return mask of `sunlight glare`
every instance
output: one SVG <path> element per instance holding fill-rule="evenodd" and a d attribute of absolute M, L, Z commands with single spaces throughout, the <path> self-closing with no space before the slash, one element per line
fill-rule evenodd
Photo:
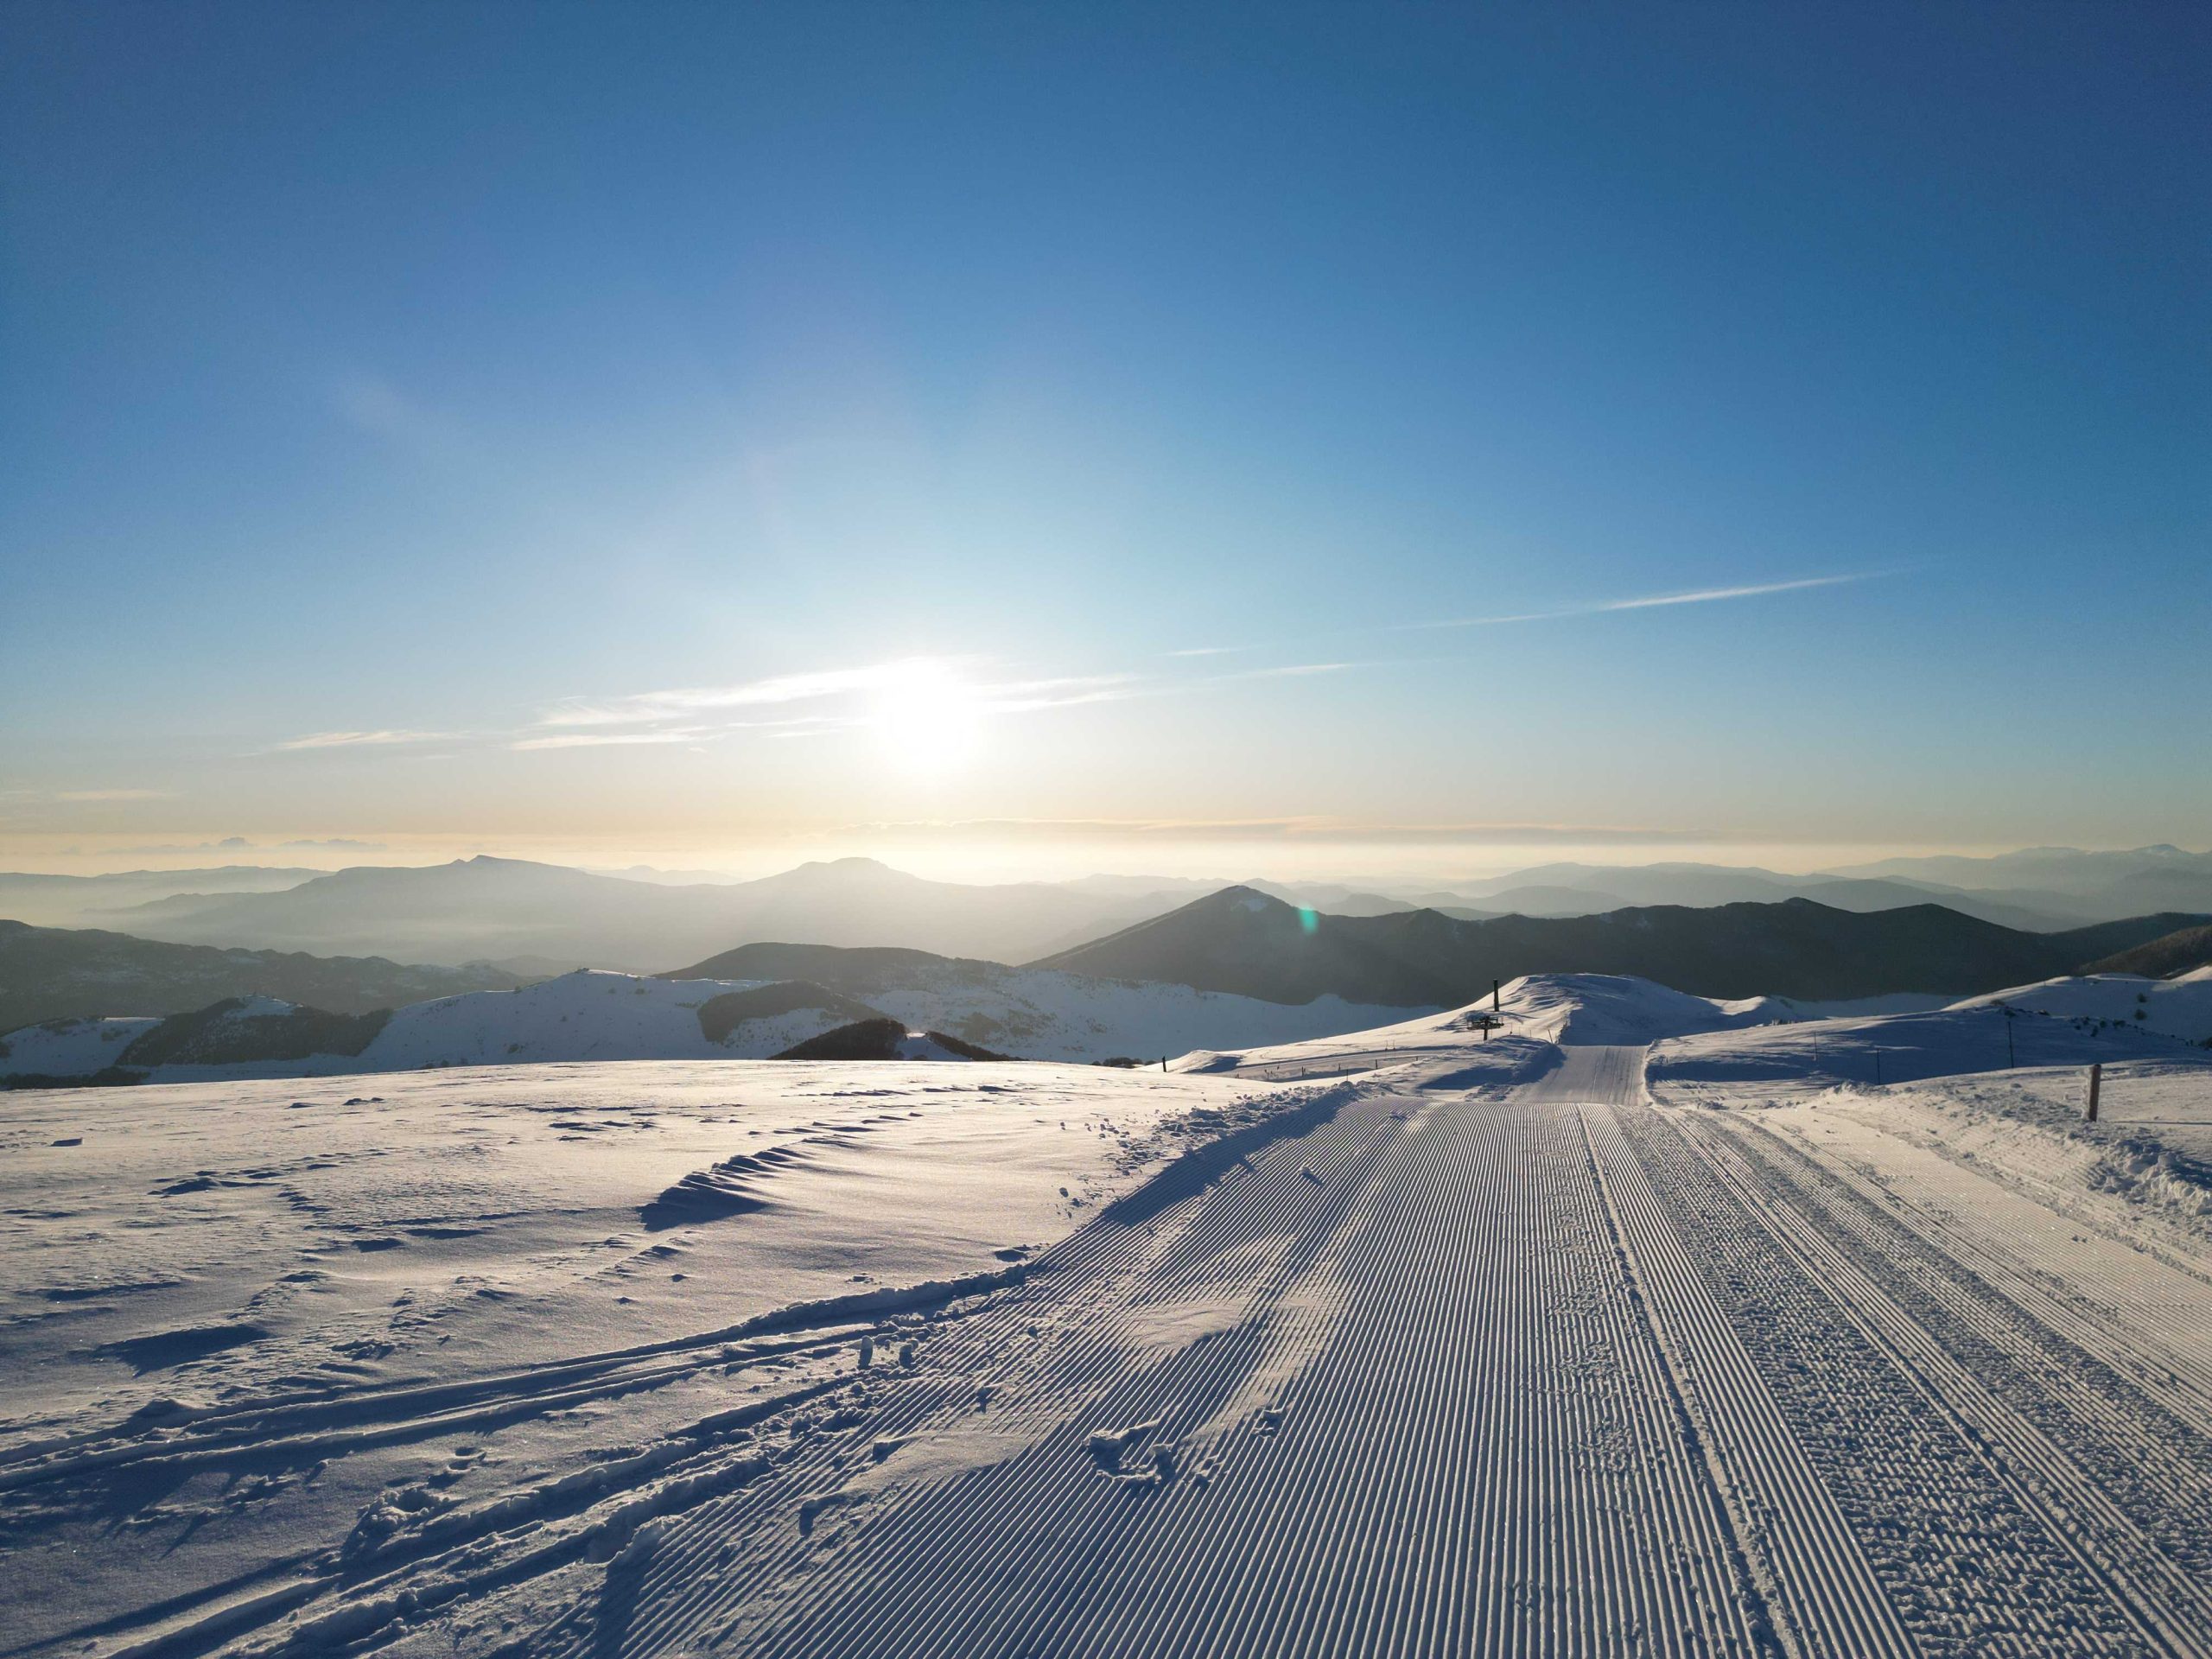
<path fill-rule="evenodd" d="M 897 770 L 919 779 L 966 769 L 975 760 L 981 747 L 983 710 L 976 689 L 942 664 L 919 661 L 908 664 L 882 689 L 874 722 L 888 762 Z"/>

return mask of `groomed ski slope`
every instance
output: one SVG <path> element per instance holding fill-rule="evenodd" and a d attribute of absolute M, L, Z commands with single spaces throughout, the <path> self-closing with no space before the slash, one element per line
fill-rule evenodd
<path fill-rule="evenodd" d="M 661 1539 L 617 1650 L 966 1655 L 2201 1653 L 2212 1649 L 2212 1394 L 2166 1367 L 2123 1320 L 2060 1299 L 2015 1299 L 1953 1250 L 1935 1217 L 1898 1213 L 1752 1127 L 1641 1104 L 1641 1050 L 1583 1047 L 1518 1086 L 1428 1087 L 1414 1070 L 1373 1084 L 1325 1123 L 1239 1168 L 1175 1217 L 1102 1217 L 1004 1303 L 937 1337 L 911 1373 L 872 1385 L 852 1464 L 797 1458 L 783 1491 L 811 1493 L 807 1530 L 765 1488 Z M 2179 1328 L 2202 1333 L 2212 1297 L 2202 1277 L 2158 1268 Z"/>
<path fill-rule="evenodd" d="M 323 1418 L 382 1424 L 423 1452 L 418 1484 L 385 1491 L 339 1548 L 308 1541 L 189 1610 L 78 1627 L 70 1641 L 7 1652 L 607 1656 L 2212 1655 L 2212 1256 L 2201 1221 L 2068 1173 L 2058 1111 L 2079 1075 L 2066 1066 L 1872 1090 L 1810 1075 L 1789 1086 L 1710 1080 L 1652 1091 L 1646 1048 L 1496 1038 L 1414 1052 L 1384 1031 L 1328 1083 L 1158 1077 L 1272 1099 L 1031 1258 L 887 1301 L 792 1309 L 772 1322 L 467 1381 L 434 1399 L 371 1389 L 357 1400 L 232 1401 L 171 1427 L 137 1420 L 0 1460 L 10 1500 L 200 1478 L 226 1491 L 329 1454 Z M 636 1414 L 639 1429 L 589 1469 L 536 1487 L 479 1488 L 477 1422 L 508 1402 Z M 2115 1116 L 2212 1118 L 2212 1065 L 2151 1049 L 2108 1070 Z M 1993 1131 L 1977 1154 L 1955 1154 L 1936 1102 Z M 2112 1043 L 2049 1022 L 2089 1053 Z M 1987 1010 L 1951 1015 L 1977 1042 Z"/>

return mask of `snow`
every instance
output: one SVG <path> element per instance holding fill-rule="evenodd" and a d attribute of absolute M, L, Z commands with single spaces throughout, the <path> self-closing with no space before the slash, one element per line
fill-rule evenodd
<path fill-rule="evenodd" d="M 1233 1048 L 1362 1031 L 1406 1016 L 1407 1009 L 1353 1003 L 1329 995 L 1303 1005 L 1287 1005 L 1168 983 L 1098 978 L 1046 969 L 1005 969 L 975 978 L 942 973 L 864 995 L 864 1000 L 914 1028 L 942 1031 L 1001 1052 L 1028 1058 L 1080 1060 L 1173 1056 L 1199 1046 Z"/>
<path fill-rule="evenodd" d="M 1376 1052 L 1409 1053 L 1459 1050 L 1483 1035 L 1478 1022 L 1487 1016 L 1501 1022 L 1500 1032 L 1539 1043 L 1568 1045 L 1643 1043 L 1682 1033 L 1808 1018 L 1799 1006 L 1775 997 L 1726 1001 L 1691 995 L 1637 976 L 1587 974 L 1543 974 L 1522 976 L 1502 984 L 1495 998 L 1486 995 L 1462 1007 L 1399 1020 L 1386 1026 L 1317 1039 L 1236 1049 L 1224 1044 L 1177 1061 L 1178 1069 L 1204 1071 L 1292 1064 Z"/>
<path fill-rule="evenodd" d="M 1768 998 L 1724 1003 L 1615 976 L 1537 976 L 1505 988 L 1494 1033 L 1484 1003 L 1311 1039 L 1186 1054 L 1174 1071 L 925 1059 L 821 1065 L 724 1059 L 512 1064 L 336 1080 L 232 1081 L 0 1096 L 1 1596 L 15 1652 L 447 1655 L 1365 1652 L 2206 1654 L 2212 1624 L 2212 1054 L 2083 1007 L 1967 1003 L 1814 1020 Z M 666 1037 L 690 992 L 583 975 L 499 1029 L 547 1044 Z M 2086 1059 L 2105 1062 L 2102 1122 L 2080 1121 Z"/>
<path fill-rule="evenodd" d="M 2171 981 L 2115 974 L 2065 976 L 1965 1001 L 1956 1006 L 1968 1007 L 1999 1004 L 2063 1019 L 2134 1026 L 2194 1043 L 2212 1042 L 2212 969 L 2201 969 Z"/>
<path fill-rule="evenodd" d="M 130 1044 L 160 1022 L 153 1017 L 107 1017 L 56 1020 L 10 1032 L 0 1039 L 0 1075 L 22 1074 L 60 1077 L 91 1075 L 114 1065 Z"/>
<path fill-rule="evenodd" d="M 707 1040 L 697 1011 L 715 996 L 756 988 L 768 981 L 664 980 L 601 970 L 581 970 L 517 990 L 468 993 L 401 1007 L 360 1054 L 217 1065 L 166 1065 L 153 1069 L 150 1080 L 160 1083 L 407 1071 L 461 1065 L 769 1057 L 852 1020 L 852 1013 L 809 1007 L 735 1027 L 720 1044 Z M 1108 980 L 1040 969 L 995 969 L 980 975 L 951 965 L 910 976 L 865 1000 L 914 1031 L 938 1030 L 1019 1058 L 1058 1060 L 1160 1058 L 1204 1044 L 1229 1047 L 1361 1029 L 1403 1013 L 1324 997 L 1300 1007 L 1178 986 Z M 115 1063 L 128 1041 L 47 1043 L 10 1033 L 0 1075 L 83 1076 Z M 285 1012 L 288 1005 L 257 998 L 243 1017 Z"/>
<path fill-rule="evenodd" d="M 395 1510 L 408 1529 L 476 1503 L 502 1504 L 525 1529 L 563 1515 L 562 1481 L 633 1490 L 606 1471 L 687 1427 L 853 1369 L 851 1326 L 945 1301 L 912 1287 L 1019 1279 L 1029 1257 L 1197 1142 L 1310 1097 L 1256 1084 L 1076 1065 L 941 1065 L 931 1059 L 842 1065 L 735 1061 L 472 1068 L 335 1083 L 247 1081 L 0 1095 L 0 1287 L 8 1363 L 0 1368 L 0 1481 L 36 1447 L 74 1446 L 88 1427 L 232 1422 L 243 1402 L 296 1402 L 263 1433 L 308 1452 L 266 1454 L 255 1478 L 151 1489 L 120 1535 L 99 1517 L 95 1488 L 59 1487 L 13 1509 L 0 1552 L 0 1596 L 16 1642 L 174 1595 L 200 1607 L 254 1551 L 290 1554 L 304 1539 L 369 1549 Z M 780 1310 L 857 1297 L 861 1313 L 815 1318 L 798 1342 L 747 1332 Z M 96 1552 L 103 1599 L 90 1603 L 75 1558 Z"/>
<path fill-rule="evenodd" d="M 582 970 L 510 992 L 471 993 L 402 1007 L 348 1071 L 395 1071 L 439 1066 L 628 1059 L 671 1060 L 732 1057 L 764 1058 L 848 1021 L 847 1016 L 827 1009 L 802 1009 L 770 1020 L 745 1022 L 720 1044 L 709 1042 L 699 1022 L 698 1009 L 716 995 L 752 988 L 760 982 L 654 979 L 603 970 Z"/>
<path fill-rule="evenodd" d="M 938 1043 L 926 1033 L 909 1031 L 899 1042 L 898 1058 L 906 1060 L 965 1062 L 967 1058 Z"/>

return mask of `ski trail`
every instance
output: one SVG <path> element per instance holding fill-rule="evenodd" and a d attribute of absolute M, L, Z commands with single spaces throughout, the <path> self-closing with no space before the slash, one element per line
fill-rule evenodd
<path fill-rule="evenodd" d="M 1627 1280 L 1584 1132 L 1580 1101 L 1632 1095 L 1641 1077 L 1637 1051 L 1586 1050 L 1511 1100 L 1392 1116 L 1406 1098 L 1382 1091 L 1212 1190 L 1128 1282 L 1078 1288 L 1062 1275 L 1050 1294 L 1096 1301 L 1065 1355 L 1046 1355 L 1007 1391 L 1052 1402 L 1050 1430 L 1009 1459 L 945 1481 L 880 1485 L 784 1554 L 743 1606 L 699 1598 L 688 1618 L 632 1628 L 627 1652 L 721 1643 L 760 1653 L 1173 1654 L 1440 1652 L 1742 1654 L 1780 1651 L 1726 1505 L 1667 1381 L 1667 1363 Z M 1165 1356 L 1135 1336 L 1160 1302 L 1224 1294 L 1242 1310 L 1233 1324 Z M 1114 1473 L 1100 1470 L 1093 1436 L 1118 1437 L 1147 1424 L 1138 1457 L 1122 1439 Z"/>

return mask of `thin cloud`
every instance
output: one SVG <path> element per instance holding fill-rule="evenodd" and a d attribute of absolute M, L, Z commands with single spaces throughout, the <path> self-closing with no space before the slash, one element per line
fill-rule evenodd
<path fill-rule="evenodd" d="M 359 431 L 428 460 L 447 460 L 463 454 L 467 447 L 467 432 L 459 421 L 415 401 L 379 374 L 360 372 L 340 376 L 331 387 L 332 402 L 340 417 Z"/>
<path fill-rule="evenodd" d="M 1245 680 L 1303 677 L 1339 672 L 1376 665 L 1372 664 L 1350 661 L 1337 661 L 1293 664 L 1241 671 L 1210 677 L 1214 683 Z"/>
<path fill-rule="evenodd" d="M 1873 579 L 1884 572 L 1862 572 L 1714 588 L 1605 601 L 1544 611 L 1451 619 L 1396 625 L 1403 632 L 1498 626 L 1738 600 L 1850 584 Z"/>
<path fill-rule="evenodd" d="M 607 699 L 569 698 L 541 715 L 541 726 L 615 725 L 652 722 L 717 709 L 788 703 L 890 688 L 911 681 L 918 675 L 947 671 L 953 664 L 945 659 L 911 658 L 873 665 L 778 676 L 730 685 L 683 688 L 649 691 Z"/>
<path fill-rule="evenodd" d="M 1325 675 L 1372 664 L 1348 662 L 1318 662 L 1182 677 L 1119 673 L 997 678 L 982 672 L 981 658 L 917 657 L 876 664 L 773 676 L 723 685 L 667 688 L 609 696 L 566 697 L 542 709 L 531 724 L 517 728 L 462 733 L 378 728 L 312 733 L 284 741 L 268 753 L 305 753 L 445 743 L 538 753 L 612 747 L 702 745 L 747 734 L 787 740 L 880 726 L 882 705 L 907 693 L 944 701 L 950 711 L 975 717 L 1012 716 L 1135 699 L 1188 695 L 1225 682 Z"/>
<path fill-rule="evenodd" d="M 379 747 L 454 741 L 461 734 L 429 731 L 388 728 L 381 729 L 311 733 L 276 744 L 276 752 L 293 752 L 347 747 Z"/>
<path fill-rule="evenodd" d="M 57 791 L 53 798 L 63 803 L 99 803 L 173 798 L 171 791 L 143 788 L 121 788 Z"/>
<path fill-rule="evenodd" d="M 509 747 L 517 751 L 531 751 L 615 746 L 695 743 L 708 736 L 720 734 L 688 731 L 571 733 L 540 736 L 517 741 Z"/>

